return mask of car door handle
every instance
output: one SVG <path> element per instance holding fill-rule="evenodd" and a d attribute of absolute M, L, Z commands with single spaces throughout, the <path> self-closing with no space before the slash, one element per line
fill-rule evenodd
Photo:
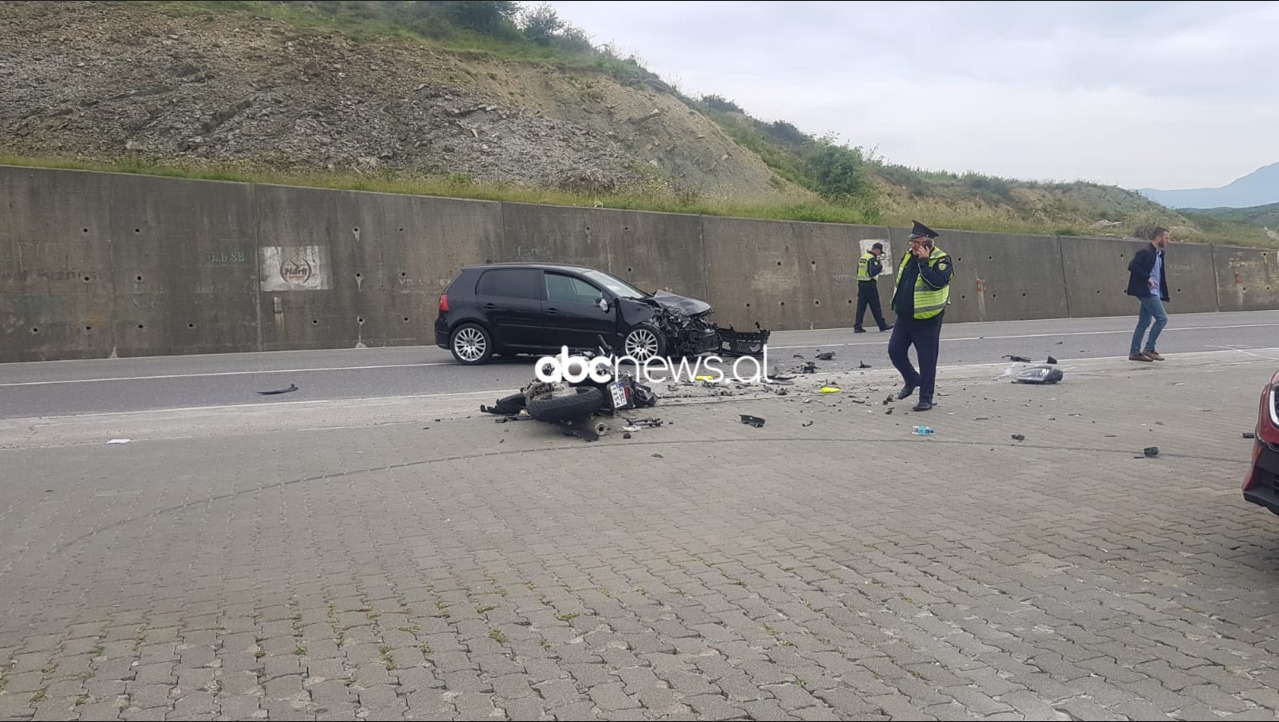
<path fill-rule="evenodd" d="M 546 310 L 546 314 L 549 315 L 557 315 L 558 313 L 557 309 L 553 308 L 547 308 Z"/>
<path fill-rule="evenodd" d="M 484 308 L 489 309 L 493 309 L 497 307 L 496 304 L 489 302 L 491 303 L 486 303 L 484 304 Z"/>

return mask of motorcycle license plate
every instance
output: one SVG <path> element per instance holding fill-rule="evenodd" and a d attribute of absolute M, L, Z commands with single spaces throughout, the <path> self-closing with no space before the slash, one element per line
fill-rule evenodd
<path fill-rule="evenodd" d="M 626 393 L 624 382 L 620 381 L 610 385 L 610 390 L 614 408 L 624 408 L 629 404 Z"/>

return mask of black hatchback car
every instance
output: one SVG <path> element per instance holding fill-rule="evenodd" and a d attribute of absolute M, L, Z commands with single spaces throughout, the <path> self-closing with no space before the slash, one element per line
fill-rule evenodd
<path fill-rule="evenodd" d="M 441 296 L 435 328 L 436 345 L 450 350 L 458 362 L 469 365 L 487 363 L 494 354 L 556 354 L 565 346 L 572 350 L 597 349 L 599 336 L 603 336 L 618 352 L 641 361 L 651 357 L 690 356 L 720 348 L 720 333 L 711 320 L 712 306 L 702 301 L 662 291 L 647 293 L 608 273 L 586 267 L 551 263 L 497 263 L 464 267 Z"/>

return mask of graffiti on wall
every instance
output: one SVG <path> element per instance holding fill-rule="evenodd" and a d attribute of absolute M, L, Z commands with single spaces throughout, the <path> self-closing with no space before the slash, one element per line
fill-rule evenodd
<path fill-rule="evenodd" d="M 307 246 L 303 247 L 261 247 L 261 290 L 266 291 L 323 290 L 330 289 L 327 248 L 320 246 Z"/>

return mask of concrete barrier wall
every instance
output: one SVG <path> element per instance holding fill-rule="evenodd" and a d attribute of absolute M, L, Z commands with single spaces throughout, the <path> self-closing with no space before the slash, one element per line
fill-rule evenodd
<path fill-rule="evenodd" d="M 431 344 L 438 297 L 462 265 L 488 261 L 540 260 L 578 263 L 606 270 L 647 289 L 664 288 L 710 301 L 722 326 L 779 330 L 851 326 L 856 308 L 856 268 L 863 246 L 880 239 L 889 246 L 879 290 L 887 318 L 896 265 L 906 248 L 906 228 L 752 220 L 634 211 L 576 208 L 0 166 L 0 362 L 219 352 Z M 938 240 L 955 260 L 956 275 L 947 316 L 950 322 L 1133 314 L 1133 300 L 1125 295 L 1127 263 L 1142 241 L 950 232 Z M 1168 254 L 1173 309 L 1180 312 L 1279 308 L 1279 264 L 1273 251 L 1177 243 Z"/>

